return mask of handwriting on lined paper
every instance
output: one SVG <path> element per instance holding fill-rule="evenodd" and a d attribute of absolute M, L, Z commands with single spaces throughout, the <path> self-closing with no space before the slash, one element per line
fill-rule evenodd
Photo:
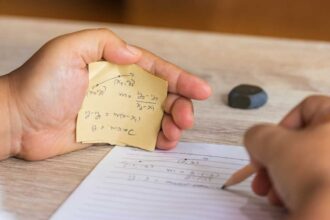
<path fill-rule="evenodd" d="M 170 219 L 194 220 L 205 219 L 265 220 L 284 219 L 284 213 L 282 209 L 273 207 L 260 197 L 254 196 L 250 189 L 250 179 L 246 182 L 234 187 L 229 191 L 221 190 L 221 186 L 234 171 L 249 163 L 249 158 L 243 147 L 201 144 L 180 143 L 175 150 L 167 151 L 146 152 L 138 149 L 116 147 L 109 153 L 56 213 L 54 219 L 128 219 L 142 220 L 149 219 L 165 220 Z"/>
<path fill-rule="evenodd" d="M 137 65 L 117 65 L 102 61 L 89 64 L 90 81 L 88 90 L 82 107 L 78 115 L 77 124 L 77 141 L 85 143 L 105 143 L 134 146 L 149 150 L 154 150 L 163 114 L 163 106 L 167 93 L 167 82 L 145 71 Z"/>

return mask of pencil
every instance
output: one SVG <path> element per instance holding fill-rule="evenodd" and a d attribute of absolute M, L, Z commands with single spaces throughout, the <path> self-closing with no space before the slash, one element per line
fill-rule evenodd
<path fill-rule="evenodd" d="M 230 177 L 223 185 L 221 188 L 221 189 L 225 189 L 230 186 L 240 183 L 249 177 L 256 172 L 255 167 L 250 164 L 249 164 L 237 171 L 232 175 Z"/>

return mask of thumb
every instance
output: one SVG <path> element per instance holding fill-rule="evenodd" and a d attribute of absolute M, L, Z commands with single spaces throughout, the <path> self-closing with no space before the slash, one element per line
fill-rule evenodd
<path fill-rule="evenodd" d="M 73 53 L 80 56 L 84 66 L 92 62 L 103 60 L 106 60 L 118 64 L 131 64 L 135 63 L 140 59 L 142 55 L 142 51 L 137 48 L 133 46 L 129 45 L 108 29 L 102 29 L 92 29 L 84 30 L 77 32 L 65 35 L 58 37 L 55 41 L 66 49 L 68 53 Z"/>
<path fill-rule="evenodd" d="M 139 49 L 124 42 L 120 40 L 119 42 L 109 40 L 108 38 L 103 52 L 103 58 L 108 61 L 114 62 L 118 64 L 129 64 L 136 63 L 140 58 L 142 54 L 142 53 Z"/>
<path fill-rule="evenodd" d="M 263 167 L 267 167 L 271 162 L 275 158 L 279 158 L 281 153 L 283 152 L 284 147 L 285 143 L 284 142 L 293 131 L 287 129 L 277 125 L 271 124 L 260 124 L 262 125 L 257 125 L 249 129 L 246 133 L 244 137 L 244 142 L 247 150 L 250 155 L 252 163 L 257 166 L 257 168 Z"/>
<path fill-rule="evenodd" d="M 119 64 L 131 64 L 136 62 L 141 58 L 142 52 L 137 48 L 129 45 L 108 29 L 99 29 L 95 30 L 87 30 L 85 35 L 92 35 L 91 38 L 96 39 L 99 43 L 100 47 L 98 52 L 103 56 L 98 58 L 98 60 L 93 61 L 97 61 L 102 58 L 102 59 Z"/>

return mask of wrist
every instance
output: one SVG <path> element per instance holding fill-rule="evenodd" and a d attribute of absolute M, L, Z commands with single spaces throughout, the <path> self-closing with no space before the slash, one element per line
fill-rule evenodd
<path fill-rule="evenodd" d="M 19 121 L 19 117 L 17 109 L 16 102 L 11 91 L 9 75 L 0 76 L 0 120 L 2 124 L 0 128 L 0 160 L 2 160 L 17 154 L 20 148 L 21 139 L 20 136 Z"/>

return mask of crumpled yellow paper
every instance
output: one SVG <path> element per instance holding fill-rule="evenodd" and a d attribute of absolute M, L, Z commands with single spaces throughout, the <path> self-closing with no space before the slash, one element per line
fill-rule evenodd
<path fill-rule="evenodd" d="M 168 82 L 149 73 L 136 65 L 117 65 L 104 61 L 89 63 L 89 87 L 81 108 L 78 115 L 76 130 L 76 138 L 77 142 L 88 143 L 108 143 L 114 145 L 125 145 L 132 146 L 148 150 L 154 150 L 164 111 L 164 103 L 167 96 L 167 92 Z"/>

